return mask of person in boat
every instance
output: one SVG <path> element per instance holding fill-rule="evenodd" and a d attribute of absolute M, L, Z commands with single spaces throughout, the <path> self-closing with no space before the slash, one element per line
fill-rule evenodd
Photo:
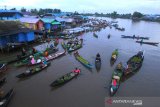
<path fill-rule="evenodd" d="M 130 64 L 128 64 L 124 73 L 126 75 L 131 72 L 132 72 L 132 65 Z"/>
<path fill-rule="evenodd" d="M 24 56 L 26 55 L 26 51 L 23 47 L 21 51 L 23 57 Z"/>
<path fill-rule="evenodd" d="M 111 86 L 112 84 L 111 93 L 113 93 L 118 87 L 117 79 L 112 78 L 114 79 L 112 79 L 112 83 Z"/>
<path fill-rule="evenodd" d="M 116 49 L 112 54 L 112 59 L 116 59 L 118 54 L 118 49 Z"/>
<path fill-rule="evenodd" d="M 48 51 L 45 51 L 44 56 L 47 57 L 48 57 L 49 54 Z"/>
<path fill-rule="evenodd" d="M 116 88 L 117 84 L 117 79 L 112 79 L 112 86 L 115 86 Z"/>
<path fill-rule="evenodd" d="M 108 38 L 110 38 L 110 36 L 112 35 L 108 34 Z"/>
<path fill-rule="evenodd" d="M 96 56 L 96 61 L 101 61 L 100 54 L 98 52 Z"/>
<path fill-rule="evenodd" d="M 48 64 L 45 58 L 43 59 L 42 60 L 42 67 L 48 66 L 46 65 Z"/>
<path fill-rule="evenodd" d="M 51 43 L 50 48 L 54 48 L 54 45 L 52 44 Z"/>
<path fill-rule="evenodd" d="M 123 66 L 122 67 L 122 62 L 121 62 L 117 65 L 116 69 L 118 70 L 122 70 Z"/>
<path fill-rule="evenodd" d="M 77 55 L 79 55 L 79 52 L 77 51 L 74 53 Z"/>
<path fill-rule="evenodd" d="M 32 54 L 35 54 L 37 51 L 35 48 L 32 48 Z"/>
<path fill-rule="evenodd" d="M 36 62 L 33 56 L 30 56 L 31 60 L 31 64 L 35 64 Z"/>
<path fill-rule="evenodd" d="M 80 73 L 80 69 L 78 69 L 77 66 L 73 72 L 76 73 Z"/>

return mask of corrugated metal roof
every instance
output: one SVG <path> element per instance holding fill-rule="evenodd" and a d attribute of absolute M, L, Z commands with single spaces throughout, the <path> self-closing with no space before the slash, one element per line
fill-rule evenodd
<path fill-rule="evenodd" d="M 21 12 L 17 10 L 8 10 L 0 9 L 0 12 Z"/>
<path fill-rule="evenodd" d="M 56 20 L 52 18 L 42 18 L 41 20 L 45 23 L 51 23 Z"/>
<path fill-rule="evenodd" d="M 68 19 L 65 19 L 65 22 L 71 23 L 74 22 L 74 19 L 70 18 L 66 18 Z"/>
<path fill-rule="evenodd" d="M 65 22 L 65 19 L 64 18 L 56 17 L 55 19 L 60 22 Z"/>
<path fill-rule="evenodd" d="M 36 18 L 29 18 L 31 17 L 27 18 L 29 17 L 25 17 L 18 19 L 21 21 L 19 22 L 26 23 L 34 23 L 34 24 L 38 22 L 40 19 Z"/>
<path fill-rule="evenodd" d="M 55 21 L 54 20 L 51 24 L 55 25 L 60 24 L 62 23 Z"/>
<path fill-rule="evenodd" d="M 16 14 L 18 14 L 22 16 L 23 16 L 21 13 L 17 12 L 0 12 L 0 17 L 12 17 Z"/>

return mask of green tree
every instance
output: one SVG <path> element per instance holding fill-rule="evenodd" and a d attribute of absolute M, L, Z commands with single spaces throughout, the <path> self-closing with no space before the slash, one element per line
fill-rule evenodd
<path fill-rule="evenodd" d="M 22 7 L 21 10 L 21 12 L 26 12 L 26 8 Z"/>
<path fill-rule="evenodd" d="M 61 13 L 61 10 L 59 9 L 54 9 L 53 12 L 56 13 Z"/>
<path fill-rule="evenodd" d="M 38 10 L 35 8 L 36 9 L 31 9 L 31 13 L 35 14 L 36 16 L 38 14 Z"/>
<path fill-rule="evenodd" d="M 112 12 L 114 13 L 111 13 L 111 17 L 114 18 L 116 18 L 118 15 L 116 11 Z"/>
<path fill-rule="evenodd" d="M 16 10 L 16 8 L 11 8 L 13 9 L 9 9 L 12 10 Z"/>
<path fill-rule="evenodd" d="M 80 14 L 76 11 L 75 10 L 74 15 L 78 15 Z"/>
<path fill-rule="evenodd" d="M 132 16 L 132 18 L 142 18 L 143 16 L 143 14 L 139 12 L 134 12 Z"/>

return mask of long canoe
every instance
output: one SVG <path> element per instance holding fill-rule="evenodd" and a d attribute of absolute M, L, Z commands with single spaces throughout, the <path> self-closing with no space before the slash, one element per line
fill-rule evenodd
<path fill-rule="evenodd" d="M 115 27 L 116 29 L 121 31 L 125 31 L 125 28 L 121 28 Z"/>
<path fill-rule="evenodd" d="M 94 33 L 93 32 L 93 36 L 97 38 L 98 38 L 98 35 Z"/>
<path fill-rule="evenodd" d="M 7 64 L 13 63 L 24 59 L 28 57 L 32 54 L 32 50 L 29 51 L 25 54 L 27 55 L 18 55 L 10 60 L 6 62 L 8 63 Z"/>
<path fill-rule="evenodd" d="M 136 41 L 136 43 L 144 44 L 153 45 L 158 45 L 160 43 L 158 42 L 148 42 Z"/>
<path fill-rule="evenodd" d="M 76 37 L 74 36 L 60 36 L 60 38 L 65 39 L 70 39 Z"/>
<path fill-rule="evenodd" d="M 82 48 L 83 43 L 83 39 L 80 39 L 80 43 L 79 43 L 72 48 L 70 47 L 68 50 L 68 52 L 72 52 L 81 48 Z"/>
<path fill-rule="evenodd" d="M 112 79 L 110 85 L 110 89 L 109 87 L 110 91 L 110 95 L 113 96 L 117 91 L 120 85 L 121 80 L 123 75 L 124 70 L 125 70 L 122 64 L 120 62 L 115 69 L 112 75 Z M 122 67 L 117 67 L 120 66 Z"/>
<path fill-rule="evenodd" d="M 116 61 L 118 57 L 119 52 L 118 52 L 117 48 L 114 52 L 113 50 L 110 61 L 111 66 L 114 65 L 114 64 Z"/>
<path fill-rule="evenodd" d="M 83 39 L 80 39 L 79 43 L 76 45 L 75 45 L 72 47 L 69 46 L 63 42 L 61 44 L 64 50 L 65 49 L 66 51 L 66 48 L 68 52 L 72 52 L 81 48 L 82 48 L 83 43 Z"/>
<path fill-rule="evenodd" d="M 100 71 L 101 65 L 101 58 L 97 58 L 96 56 L 95 62 L 95 66 L 98 72 L 99 69 Z"/>
<path fill-rule="evenodd" d="M 53 54 L 58 51 L 58 48 L 49 48 L 45 50 L 49 53 L 47 54 L 52 54 L 47 56 L 51 58 L 48 58 L 47 60 L 46 57 L 41 56 L 43 57 L 41 57 L 40 55 L 39 59 L 38 57 L 35 63 L 34 64 L 28 63 L 28 66 L 32 66 L 37 65 L 41 63 L 42 63 L 42 59 L 44 58 L 47 61 L 51 60 L 53 57 L 54 56 L 57 54 Z M 45 51 L 44 50 L 44 52 L 45 52 Z M 45 55 L 44 54 L 44 56 L 45 56 Z M 39 60 L 39 61 L 38 62 L 38 60 Z"/>
<path fill-rule="evenodd" d="M 56 80 L 49 85 L 52 87 L 60 86 L 68 82 L 79 75 L 79 73 L 71 72 L 69 73 L 68 73 L 61 77 Z"/>
<path fill-rule="evenodd" d="M 49 55 L 50 56 L 45 57 L 47 61 L 53 60 L 62 56 L 66 54 L 66 50 L 63 52 L 61 52 Z"/>
<path fill-rule="evenodd" d="M 139 51 L 136 55 L 132 56 L 127 62 L 127 67 L 124 73 L 125 76 L 130 75 L 135 73 L 141 68 L 144 58 L 144 52 L 143 51 Z"/>
<path fill-rule="evenodd" d="M 40 72 L 45 69 L 51 65 L 51 63 L 49 63 L 45 66 L 43 66 L 41 65 L 36 67 L 26 71 L 26 72 L 20 74 L 15 77 L 19 78 L 25 78 L 31 76 Z"/>
<path fill-rule="evenodd" d="M 144 37 L 134 36 L 136 37 L 132 36 L 129 36 L 121 35 L 121 38 L 125 38 L 136 39 L 142 39 L 149 40 L 149 37 Z"/>
<path fill-rule="evenodd" d="M 15 67 L 20 67 L 21 66 L 28 65 L 30 60 L 29 56 L 28 58 L 26 58 L 23 60 L 19 61 L 14 64 Z M 33 55 L 32 56 L 36 59 L 40 59 L 38 58 L 43 56 L 43 53 L 41 52 L 39 52 L 37 53 Z"/>
<path fill-rule="evenodd" d="M 13 95 L 13 89 L 11 89 L 5 96 L 0 98 L 0 107 L 7 107 L 7 106 L 9 103 Z"/>
<path fill-rule="evenodd" d="M 36 62 L 37 63 L 31 64 L 30 62 L 30 58 L 27 58 L 18 62 L 17 61 L 14 65 L 15 67 L 19 67 L 27 65 L 30 66 L 37 65 L 41 63 L 41 61 L 39 61 L 37 62 L 37 60 L 41 60 L 41 59 L 44 55 L 42 54 L 47 51 L 49 53 L 47 54 L 52 54 L 58 51 L 58 48 L 49 48 L 47 49 L 43 52 L 39 52 L 33 55 L 34 58 L 37 59 Z"/>
<path fill-rule="evenodd" d="M 64 55 L 65 55 L 66 51 L 62 52 L 56 53 L 46 56 L 48 57 L 43 57 L 40 59 L 38 60 L 41 60 L 37 62 L 34 64 L 29 63 L 31 64 L 28 64 L 28 66 L 30 66 L 37 65 L 43 62 L 42 61 L 43 58 L 46 59 L 47 62 L 55 59 Z"/>
<path fill-rule="evenodd" d="M 76 51 L 74 54 L 75 57 L 81 64 L 90 69 L 94 68 L 93 67 L 90 63 L 81 56 L 79 54 L 78 55 Z"/>

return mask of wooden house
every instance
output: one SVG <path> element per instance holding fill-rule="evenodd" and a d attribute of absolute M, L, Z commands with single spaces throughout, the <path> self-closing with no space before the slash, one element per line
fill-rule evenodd
<path fill-rule="evenodd" d="M 28 28 L 35 30 L 43 30 L 44 29 L 44 25 L 43 27 L 44 23 L 41 19 L 32 17 L 24 17 L 19 19 L 21 23 L 22 23 Z"/>
<path fill-rule="evenodd" d="M 0 21 L 0 48 L 2 49 L 6 47 L 10 44 L 15 44 L 30 42 L 35 40 L 35 36 L 33 30 L 27 28 L 23 26 L 20 22 L 16 21 Z"/>

